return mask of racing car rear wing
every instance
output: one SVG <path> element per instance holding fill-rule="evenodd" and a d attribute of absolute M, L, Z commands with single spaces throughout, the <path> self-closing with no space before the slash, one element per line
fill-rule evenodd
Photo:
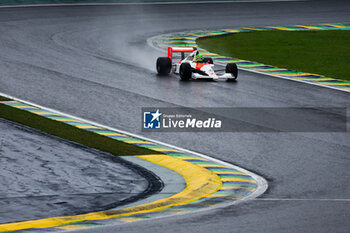
<path fill-rule="evenodd" d="M 187 52 L 190 53 L 195 51 L 198 49 L 195 47 L 168 47 L 168 56 L 172 62 L 173 54 L 173 53 L 178 52 L 182 53 L 181 54 L 181 59 L 182 61 L 185 57 L 185 54 L 183 53 Z"/>

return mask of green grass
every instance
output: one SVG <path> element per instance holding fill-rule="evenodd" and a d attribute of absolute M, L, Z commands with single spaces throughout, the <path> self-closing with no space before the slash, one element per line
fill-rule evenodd
<path fill-rule="evenodd" d="M 8 119 L 8 120 L 22 124 L 65 139 L 76 142 L 81 144 L 117 155 L 134 155 L 157 154 L 161 154 L 157 152 L 119 141 L 113 139 L 71 126 L 67 124 L 53 120 L 31 113 L 27 111 L 8 106 L 0 103 L 0 118 Z M 7 101 L 8 99 L 0 96 L 0 101 Z"/>
<path fill-rule="evenodd" d="M 0 96 L 0 101 L 9 101 L 11 100 L 5 97 L 1 96 Z M 1 111 L 0 113 L 1 115 Z"/>
<path fill-rule="evenodd" d="M 212 52 L 222 55 L 266 64 L 282 68 L 286 68 L 298 71 L 313 73 L 329 77 L 350 80 L 350 31 L 340 30 L 331 30 L 327 31 L 276 31 L 254 32 L 244 32 L 218 37 L 213 37 L 198 39 L 197 43 L 200 47 Z"/>

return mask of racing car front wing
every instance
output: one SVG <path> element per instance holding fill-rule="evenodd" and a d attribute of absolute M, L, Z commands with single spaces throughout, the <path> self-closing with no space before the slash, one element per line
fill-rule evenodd
<path fill-rule="evenodd" d="M 211 79 L 215 80 L 230 79 L 234 79 L 235 77 L 230 73 L 226 73 L 222 75 L 211 75 L 213 76 L 204 75 L 197 73 L 193 73 L 192 78 L 195 79 Z"/>

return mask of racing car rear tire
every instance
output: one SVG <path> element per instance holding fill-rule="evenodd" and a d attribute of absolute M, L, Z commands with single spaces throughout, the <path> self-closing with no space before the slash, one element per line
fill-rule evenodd
<path fill-rule="evenodd" d="M 186 81 L 190 79 L 192 77 L 192 73 L 191 66 L 189 63 L 182 63 L 180 67 L 180 77 L 181 79 Z"/>
<path fill-rule="evenodd" d="M 226 66 L 225 72 L 227 73 L 231 73 L 233 76 L 234 77 L 227 80 L 229 81 L 233 81 L 237 79 L 238 73 L 238 69 L 236 64 L 234 63 L 228 63 Z"/>
<path fill-rule="evenodd" d="M 160 57 L 157 59 L 156 66 L 156 67 L 158 74 L 163 75 L 168 75 L 170 73 L 172 65 L 171 61 L 169 57 Z"/>

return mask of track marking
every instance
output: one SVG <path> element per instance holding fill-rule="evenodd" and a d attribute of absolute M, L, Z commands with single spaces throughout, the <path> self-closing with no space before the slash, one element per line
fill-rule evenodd
<path fill-rule="evenodd" d="M 186 188 L 180 192 L 168 198 L 158 200 L 150 203 L 128 208 L 122 209 L 95 212 L 73 216 L 55 217 L 49 218 L 15 223 L 3 224 L 0 225 L 0 232 L 4 230 L 11 231 L 15 231 L 34 228 L 48 228 L 55 227 L 61 229 L 76 229 L 80 227 L 73 225 L 66 226 L 67 224 L 83 222 L 83 221 L 100 220 L 121 217 L 127 216 L 144 213 L 149 213 L 176 206 L 184 205 L 190 203 L 199 199 L 207 197 L 216 192 L 221 188 L 222 184 L 220 180 L 220 177 L 206 169 L 197 166 L 189 162 L 167 155 L 156 155 L 146 155 L 136 156 L 150 162 L 160 165 L 175 171 L 185 178 Z"/>
<path fill-rule="evenodd" d="M 350 199 L 328 199 L 330 198 L 319 199 L 309 198 L 311 199 L 305 198 L 299 198 L 301 199 L 295 198 L 257 198 L 253 200 L 260 201 L 323 201 L 328 202 L 326 201 L 343 202 L 350 202 Z"/>
<path fill-rule="evenodd" d="M 236 63 L 239 69 L 250 72 L 269 76 L 313 85 L 346 92 L 350 92 L 350 83 L 349 81 L 332 78 L 316 74 L 296 71 L 264 64 L 236 58 L 226 57 L 207 51 L 201 48 L 196 44 L 193 44 L 193 39 L 208 37 L 219 35 L 223 35 L 231 33 L 235 33 L 251 31 L 267 31 L 271 30 L 292 31 L 338 30 L 350 30 L 350 25 L 346 24 L 321 24 L 317 25 L 304 25 L 282 26 L 278 27 L 274 26 L 254 28 L 230 29 L 225 29 L 202 31 L 204 30 L 175 33 L 157 36 L 148 39 L 147 41 L 150 46 L 158 50 L 163 51 L 167 47 L 166 42 L 174 42 L 173 46 L 197 47 L 199 51 L 214 59 L 218 65 L 225 65 L 228 63 Z M 181 44 L 176 44 L 177 36 L 182 36 Z M 186 42 L 186 37 L 192 38 L 190 43 Z"/>
<path fill-rule="evenodd" d="M 138 157 L 173 170 L 183 176 L 186 182 L 186 188 L 180 192 L 170 197 L 151 202 L 147 204 L 121 209 L 117 209 L 72 216 L 56 217 L 23 222 L 4 224 L 0 224 L 0 232 L 7 231 L 14 232 L 24 230 L 30 230 L 30 232 L 55 231 L 60 230 L 85 228 L 87 226 L 118 224 L 136 221 L 148 219 L 167 217 L 179 213 L 184 214 L 209 210 L 230 205 L 254 198 L 262 194 L 267 188 L 267 182 L 261 177 L 244 169 L 216 159 L 194 152 L 154 140 L 148 139 L 144 137 L 119 130 L 67 114 L 7 95 L 0 93 L 3 96 L 17 101 L 1 101 L 0 104 L 6 105 L 49 118 L 46 113 L 54 113 L 60 115 L 53 117 L 58 119 L 71 120 L 66 123 L 78 128 L 83 124 L 87 126 L 99 127 L 103 129 L 92 128 L 82 129 L 99 134 L 104 134 L 108 137 L 142 147 L 148 148 L 155 151 L 160 151 L 164 154 L 150 155 L 142 155 Z M 34 108 L 27 108 L 30 106 Z"/>

